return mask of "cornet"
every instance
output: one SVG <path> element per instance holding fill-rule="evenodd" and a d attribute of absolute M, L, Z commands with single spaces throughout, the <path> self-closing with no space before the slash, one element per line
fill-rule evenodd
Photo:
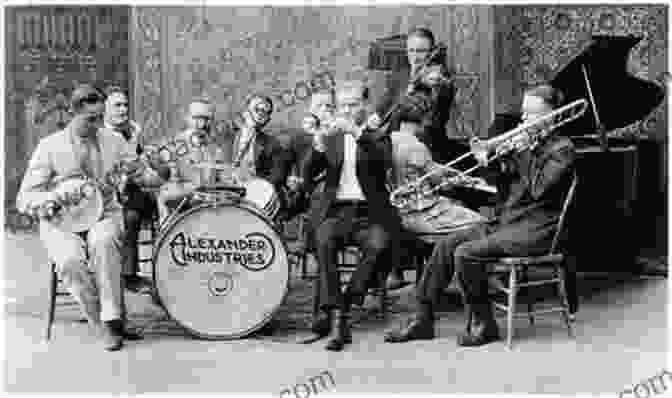
<path fill-rule="evenodd" d="M 412 182 L 399 187 L 390 194 L 390 201 L 396 208 L 405 209 L 424 196 L 430 195 L 446 187 L 467 186 L 473 186 L 480 180 L 469 175 L 474 171 L 507 154 L 518 152 L 533 148 L 545 140 L 560 127 L 581 117 L 586 111 L 589 103 L 584 99 L 580 99 L 557 109 L 530 122 L 524 123 L 505 133 L 487 140 L 481 140 L 476 137 L 470 142 L 471 150 L 448 163 L 440 166 Z M 463 171 L 456 169 L 455 165 L 471 156 L 475 156 L 478 152 L 486 155 L 486 161 Z M 440 179 L 441 183 L 431 186 L 430 179 Z"/>

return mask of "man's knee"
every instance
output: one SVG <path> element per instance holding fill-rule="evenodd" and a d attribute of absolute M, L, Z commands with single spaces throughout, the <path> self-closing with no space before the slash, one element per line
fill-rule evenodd
<path fill-rule="evenodd" d="M 121 230 L 116 223 L 111 222 L 109 223 L 105 223 L 104 225 L 94 229 L 89 232 L 89 244 L 93 249 L 98 248 L 105 248 L 109 247 L 120 246 Z"/>
<path fill-rule="evenodd" d="M 379 254 L 381 253 L 390 247 L 390 242 L 389 235 L 381 226 L 375 226 L 369 229 L 367 238 L 365 240 L 364 244 L 367 250 L 372 253 Z"/>
<path fill-rule="evenodd" d="M 125 209 L 124 212 L 124 220 L 127 227 L 128 228 L 139 226 L 139 225 L 141 221 L 141 214 L 139 211 L 132 209 Z"/>
<path fill-rule="evenodd" d="M 84 258 L 77 256 L 73 256 L 68 258 L 60 264 L 58 264 L 58 271 L 65 284 L 69 285 L 76 281 L 80 280 L 84 272 L 88 272 L 88 268 Z"/>

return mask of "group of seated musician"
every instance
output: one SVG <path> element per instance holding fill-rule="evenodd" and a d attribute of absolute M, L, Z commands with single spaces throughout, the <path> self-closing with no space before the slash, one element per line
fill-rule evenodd
<path fill-rule="evenodd" d="M 309 134 L 300 155 L 292 156 L 275 137 L 264 130 L 274 113 L 271 97 L 255 94 L 246 98 L 240 126 L 231 133 L 217 136 L 214 128 L 215 106 L 207 99 L 198 99 L 189 104 L 185 130 L 165 139 L 182 143 L 182 154 L 153 162 L 141 158 L 122 189 L 105 184 L 106 177 L 123 159 L 137 157 L 143 152 L 141 127 L 128 118 L 128 97 L 122 89 L 111 86 L 104 95 L 89 84 L 75 88 L 71 99 L 74 116 L 66 128 L 41 140 L 31 158 L 17 198 L 17 207 L 26 213 L 63 199 L 52 189 L 61 180 L 78 174 L 98 183 L 105 203 L 102 215 L 89 230 L 79 233 L 62 230 L 44 220 L 40 224 L 40 237 L 63 280 L 91 324 L 102 327 L 105 350 L 120 350 L 124 341 L 142 337 L 126 327 L 123 288 L 144 292 L 150 284 L 139 277 L 137 243 L 141 220 L 158 212 L 160 221 L 200 203 L 199 190 L 258 178 L 269 182 L 276 191 L 283 213 L 294 214 L 308 210 L 310 234 L 319 266 L 320 314 L 310 328 L 320 337 L 330 337 L 325 348 L 339 352 L 352 341 L 350 317 L 353 306 L 360 306 L 379 273 L 403 280 L 399 249 L 407 245 L 431 252 L 417 287 L 418 313 L 408 324 L 385 335 L 387 342 L 434 338 L 437 300 L 455 274 L 476 324 L 457 340 L 463 346 L 483 345 L 500 337 L 487 295 L 487 260 L 498 257 L 536 255 L 548 251 L 574 168 L 574 151 L 570 140 L 555 136 L 490 162 L 490 147 L 475 153 L 480 164 L 490 172 L 501 198 L 498 217 L 491 221 L 451 197 L 451 190 L 439 190 L 423 197 L 424 206 L 399 209 L 389 200 L 392 191 L 436 170 L 430 184 L 442 183 L 442 166 L 454 152 L 444 130 L 454 91 L 442 64 L 421 73 L 436 44 L 431 31 L 417 28 L 408 34 L 409 78 L 385 95 L 398 102 L 391 120 L 384 120 L 385 107 L 373 108 L 368 86 L 360 81 L 339 82 L 335 91 L 326 90 L 313 93 L 310 108 L 312 124 L 304 127 Z M 562 94 L 548 84 L 526 91 L 522 105 L 523 121 L 528 123 L 562 105 Z M 363 255 L 343 292 L 338 272 L 337 251 L 350 244 L 358 245 Z M 498 135 L 517 127 L 518 119 L 496 119 L 488 135 Z M 432 246 L 416 243 L 418 233 L 442 233 Z M 289 178 L 293 160 L 298 174 Z M 155 188 L 153 195 L 143 188 Z"/>
<path fill-rule="evenodd" d="M 567 138 L 554 136 L 522 151 L 516 151 L 489 162 L 490 148 L 474 154 L 498 189 L 500 201 L 496 218 L 488 219 L 447 196 L 436 195 L 427 208 L 399 212 L 390 204 L 388 187 L 381 183 L 386 173 L 391 172 L 394 187 L 441 167 L 431 157 L 427 148 L 416 136 L 427 110 L 421 103 L 410 101 L 400 107 L 397 116 L 398 130 L 388 134 L 381 130 L 359 127 L 365 117 L 366 88 L 362 83 L 348 82 L 337 90 L 338 113 L 350 117 L 339 119 L 324 130 L 315 129 L 314 144 L 303 164 L 299 189 L 310 193 L 314 188 L 313 175 L 325 169 L 327 174 L 322 198 L 312 204 L 311 222 L 315 232 L 321 284 L 321 314 L 311 328 L 318 335 L 331 335 L 326 349 L 339 351 L 352 340 L 348 320 L 352 305 L 361 305 L 376 272 L 387 272 L 397 264 L 393 253 L 407 233 L 447 232 L 436 241 L 417 288 L 418 314 L 403 327 L 386 334 L 385 341 L 395 342 L 434 338 L 435 308 L 440 296 L 455 274 L 474 319 L 474 326 L 457 340 L 463 346 L 482 345 L 498 339 L 499 333 L 487 295 L 487 261 L 493 258 L 538 255 L 546 252 L 549 248 L 574 169 L 574 148 Z M 513 129 L 521 122 L 529 123 L 563 105 L 561 92 L 548 85 L 542 85 L 525 92 L 522 108 L 523 120 L 508 116 L 496 119 L 488 134 L 495 137 Z M 361 246 L 363 257 L 344 292 L 340 290 L 336 260 L 336 251 L 345 244 L 353 242 Z M 375 122 L 375 117 L 369 117 L 367 123 Z"/>

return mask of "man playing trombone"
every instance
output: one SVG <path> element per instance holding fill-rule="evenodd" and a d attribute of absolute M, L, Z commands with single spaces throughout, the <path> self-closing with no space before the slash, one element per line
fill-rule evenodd
<path fill-rule="evenodd" d="M 546 140 L 538 140 L 539 127 L 534 126 L 503 141 L 493 139 L 484 145 L 476 145 L 472 151 L 482 166 L 489 164 L 488 158 L 492 152 L 500 155 L 497 161 L 490 164 L 497 170 L 497 186 L 506 199 L 503 203 L 500 214 L 494 222 L 457 232 L 437 243 L 434 253 L 425 270 L 417 290 L 418 308 L 416 317 L 401 329 L 391 331 L 384 337 L 387 342 L 403 342 L 416 339 L 434 339 L 435 308 L 442 291 L 449 282 L 454 268 L 467 305 L 473 313 L 475 322 L 468 332 L 458 338 L 458 344 L 462 346 L 479 346 L 499 339 L 499 331 L 488 297 L 486 259 L 510 256 L 526 256 L 543 254 L 549 249 L 563 204 L 573 176 L 575 154 L 571 140 L 551 134 Z M 550 113 L 562 103 L 562 94 L 547 84 L 526 91 L 522 107 L 523 121 L 527 125 Z M 510 119 L 496 119 L 490 132 L 498 135 L 513 128 L 516 122 Z"/>

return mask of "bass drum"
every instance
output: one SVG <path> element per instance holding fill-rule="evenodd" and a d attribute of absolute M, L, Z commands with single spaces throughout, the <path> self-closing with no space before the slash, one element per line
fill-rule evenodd
<path fill-rule="evenodd" d="M 268 220 L 251 206 L 243 204 L 208 203 L 195 207 L 176 217 L 160 234 L 154 255 L 153 281 L 161 305 L 173 319 L 192 334 L 201 338 L 226 340 L 243 337 L 257 330 L 266 324 L 278 309 L 287 293 L 290 274 L 286 249 L 283 241 Z"/>

